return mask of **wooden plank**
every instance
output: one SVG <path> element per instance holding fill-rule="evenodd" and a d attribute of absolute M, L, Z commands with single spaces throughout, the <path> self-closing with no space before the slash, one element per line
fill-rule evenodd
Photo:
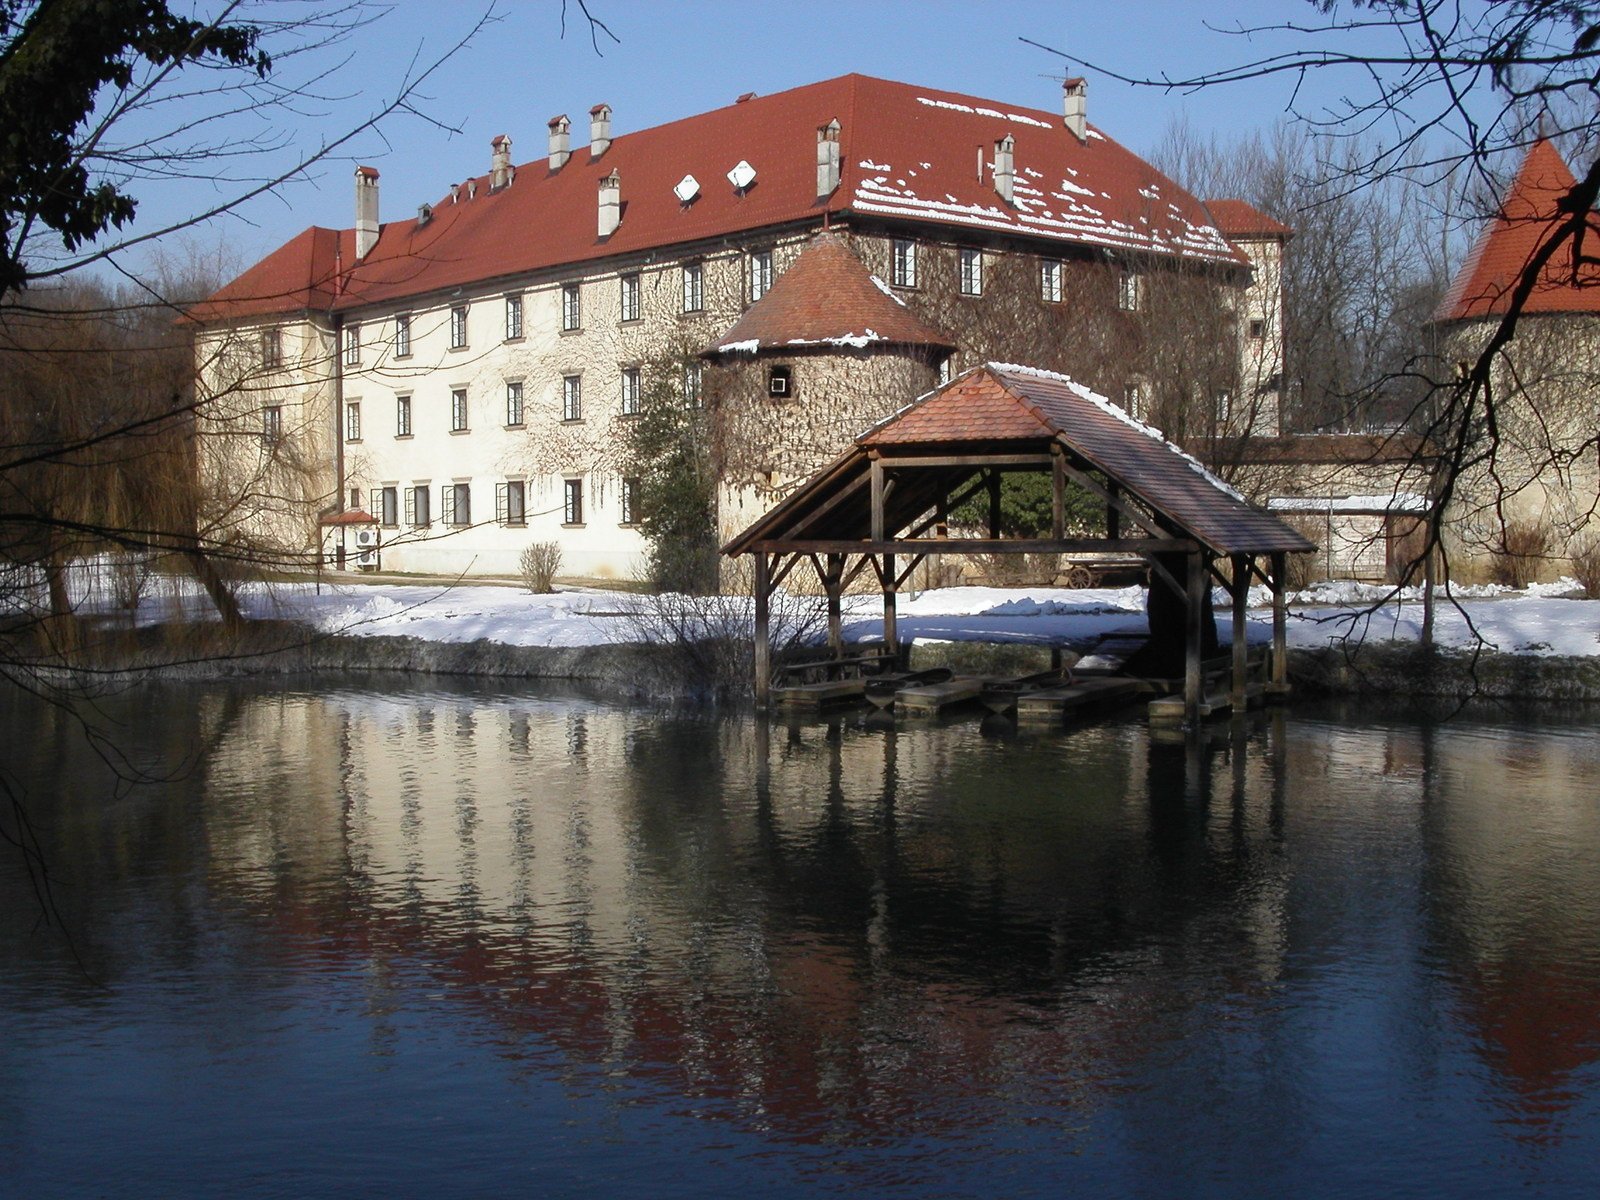
<path fill-rule="evenodd" d="M 935 714 L 945 708 L 974 699 L 979 695 L 983 682 L 979 677 L 963 676 L 941 683 L 901 689 L 896 695 L 896 705 L 904 712 L 923 715 Z"/>
<path fill-rule="evenodd" d="M 1092 706 L 1099 708 L 1134 698 L 1142 691 L 1141 682 L 1127 677 L 1108 676 L 1075 679 L 1072 684 L 1019 695 L 1017 702 L 1018 721 L 1059 721 L 1066 713 Z"/>
<path fill-rule="evenodd" d="M 861 698 L 864 694 L 866 682 L 865 678 L 854 678 L 807 684 L 793 685 L 772 689 L 773 700 L 781 707 L 790 708 L 820 708 L 829 704 L 850 702 Z"/>
<path fill-rule="evenodd" d="M 1048 539 L 925 538 L 886 540 L 815 539 L 775 539 L 758 542 L 752 549 L 772 553 L 919 554 L 1052 553 L 1128 553 L 1132 554 L 1187 553 L 1197 550 L 1197 543 L 1186 539 L 1131 538 L 1117 539 L 1093 538 Z"/>
<path fill-rule="evenodd" d="M 896 455 L 891 452 L 884 452 L 881 461 L 886 469 L 914 468 L 1049 467 L 1052 461 L 1051 453 L 1023 454 L 984 454 L 939 456 L 919 455 Z"/>
<path fill-rule="evenodd" d="M 755 703 L 758 711 L 766 711 L 769 705 L 772 671 L 770 648 L 770 604 L 769 561 L 766 552 L 757 552 L 755 556 L 753 588 L 754 594 L 754 681 Z"/>
<path fill-rule="evenodd" d="M 1153 724 L 1178 726 L 1185 724 L 1189 719 L 1186 715 L 1190 706 L 1186 698 L 1173 695 L 1150 700 L 1148 708 L 1149 721 Z M 1215 692 L 1203 697 L 1194 707 L 1194 720 L 1203 721 L 1231 713 L 1233 707 L 1229 695 L 1224 692 Z"/>

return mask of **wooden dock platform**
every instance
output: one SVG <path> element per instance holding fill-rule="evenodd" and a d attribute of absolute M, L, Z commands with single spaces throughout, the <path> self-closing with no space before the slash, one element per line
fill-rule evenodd
<path fill-rule="evenodd" d="M 984 683 L 982 678 L 969 676 L 958 676 L 944 682 L 904 688 L 896 693 L 895 701 L 897 709 L 909 715 L 918 716 L 936 715 L 945 709 L 978 698 Z"/>
<path fill-rule="evenodd" d="M 865 692 L 866 678 L 853 678 L 784 686 L 772 689 L 772 700 L 780 708 L 809 710 L 822 708 L 833 704 L 852 703 L 862 698 Z"/>
<path fill-rule="evenodd" d="M 1098 709 L 1132 699 L 1145 688 L 1141 681 L 1127 677 L 1097 676 L 1077 679 L 1069 685 L 1022 694 L 1017 701 L 1017 716 L 1019 723 L 1059 722 L 1067 714 L 1091 705 Z"/>

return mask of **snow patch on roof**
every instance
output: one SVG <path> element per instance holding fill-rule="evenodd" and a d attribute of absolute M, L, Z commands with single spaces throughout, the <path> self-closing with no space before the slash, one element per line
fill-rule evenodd
<path fill-rule="evenodd" d="M 719 344 L 715 348 L 718 352 L 731 353 L 742 353 L 755 354 L 759 347 L 759 340 L 753 338 L 744 340 Z"/>
<path fill-rule="evenodd" d="M 906 301 L 895 292 L 891 288 L 887 283 L 875 274 L 869 274 L 870 281 L 882 292 L 901 307 L 906 307 Z"/>
<path fill-rule="evenodd" d="M 863 159 L 858 164 L 859 168 L 876 172 L 885 173 L 893 169 L 891 166 L 886 164 L 878 164 L 869 159 Z"/>
<path fill-rule="evenodd" d="M 1035 377 L 1065 384 L 1080 396 L 1094 404 L 1104 412 L 1166 447 L 1181 458 L 1192 469 L 1221 491 L 1239 501 L 1249 503 L 1242 494 L 1208 470 L 1199 461 L 1165 438 L 1162 432 L 1132 416 L 1119 406 L 1066 375 L 1044 369 L 1016 364 L 991 362 L 985 365 L 998 372 Z"/>
<path fill-rule="evenodd" d="M 858 348 L 863 348 L 872 343 L 887 340 L 870 327 L 861 334 L 852 333 L 817 339 L 794 338 L 788 340 L 787 345 L 796 346 L 809 346 L 826 345 Z"/>

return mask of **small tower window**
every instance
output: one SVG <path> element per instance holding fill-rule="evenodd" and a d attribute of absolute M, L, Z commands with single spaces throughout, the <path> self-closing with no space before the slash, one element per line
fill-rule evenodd
<path fill-rule="evenodd" d="M 767 391 L 769 396 L 773 398 L 789 398 L 793 393 L 793 382 L 792 369 L 788 366 L 776 365 L 769 368 L 767 379 Z"/>

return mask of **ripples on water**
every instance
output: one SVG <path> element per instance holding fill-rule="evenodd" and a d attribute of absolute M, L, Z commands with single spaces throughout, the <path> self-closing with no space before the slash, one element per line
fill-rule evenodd
<path fill-rule="evenodd" d="M 1139 721 L 1031 737 L 988 724 L 870 727 L 859 718 L 798 725 L 672 716 L 549 695 L 157 687 L 110 699 L 99 715 L 146 772 L 186 768 L 168 781 L 120 789 L 69 720 L 10 696 L 0 703 L 9 770 L 24 784 L 72 943 L 38 924 L 16 857 L 1 860 L 0 1192 L 9 1195 L 703 1195 L 733 1194 L 1426 1196 L 1595 1195 L 1600 1181 L 1600 838 L 1594 717 L 1430 723 L 1307 705 L 1250 720 L 1197 749 L 1155 742 Z"/>

